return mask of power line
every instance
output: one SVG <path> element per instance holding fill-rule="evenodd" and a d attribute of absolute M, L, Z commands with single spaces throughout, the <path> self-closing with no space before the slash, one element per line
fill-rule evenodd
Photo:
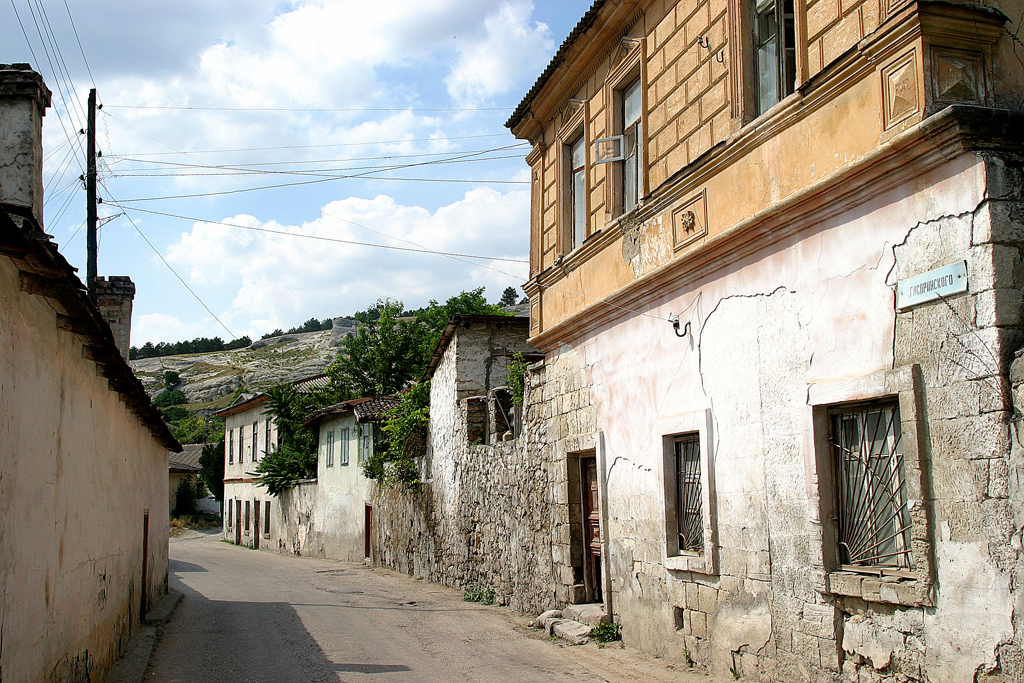
<path fill-rule="evenodd" d="M 219 318 L 210 308 L 173 268 L 167 261 L 158 249 L 157 249 L 129 215 L 125 212 L 125 216 L 134 228 L 164 264 L 181 283 L 203 307 L 231 337 L 233 339 L 238 338 Z M 109 191 L 104 184 L 104 190 L 106 190 L 109 198 Z M 117 200 L 110 200 L 117 207 Z"/>
<path fill-rule="evenodd" d="M 67 0 L 63 0 L 68 16 L 82 55 L 83 61 L 89 74 L 91 83 L 95 87 L 95 81 L 89 64 L 84 51 L 72 14 L 68 5 Z"/>
<path fill-rule="evenodd" d="M 475 107 L 458 108 L 402 107 L 376 108 L 310 108 L 232 107 L 166 106 L 129 105 L 117 104 L 105 104 L 105 107 L 125 109 L 148 110 L 210 111 L 253 112 L 289 112 L 312 113 L 349 112 L 400 112 L 411 111 L 434 112 L 494 111 L 511 111 L 513 107 L 495 107 L 491 108 Z"/>
<path fill-rule="evenodd" d="M 338 176 L 335 172 L 344 171 L 367 171 L 367 174 L 398 170 L 427 165 L 440 165 L 474 163 L 512 159 L 522 159 L 523 155 L 515 154 L 468 159 L 444 159 L 423 163 L 378 165 L 372 166 L 359 166 L 295 170 L 260 169 L 241 167 L 198 166 L 193 167 L 207 172 L 189 172 L 155 169 L 127 168 L 111 172 L 116 177 L 136 178 L 147 177 L 231 177 L 247 175 L 267 175 L 317 177 L 332 179 L 345 179 L 355 177 L 350 175 Z"/>
<path fill-rule="evenodd" d="M 302 149 L 366 146 L 420 142 L 445 142 L 453 140 L 462 140 L 501 137 L 508 137 L 508 133 L 498 133 L 468 136 L 454 136 L 439 138 L 416 138 L 392 140 L 306 145 L 295 145 L 243 148 L 234 148 L 215 150 L 204 150 L 132 153 L 131 157 L 181 155 L 186 156 L 196 154 L 214 154 L 255 151 L 287 150 Z M 108 117 L 132 129 L 148 138 L 166 146 L 166 144 L 147 136 L 142 132 L 104 110 L 103 113 Z M 110 155 L 111 158 L 119 158 L 127 155 Z"/>
<path fill-rule="evenodd" d="M 391 250 L 446 256 L 494 261 L 502 261 L 518 263 L 528 263 L 525 259 L 476 255 L 440 251 L 424 248 L 398 247 L 400 246 L 378 244 L 314 235 L 242 225 L 220 221 L 207 220 L 199 218 L 170 213 L 123 206 L 113 200 L 108 201 L 124 211 L 134 211 L 208 224 L 213 224 L 259 232 L 345 244 Z"/>

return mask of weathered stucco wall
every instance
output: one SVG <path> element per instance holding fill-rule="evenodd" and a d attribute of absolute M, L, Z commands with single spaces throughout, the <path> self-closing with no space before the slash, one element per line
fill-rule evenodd
<path fill-rule="evenodd" d="M 167 589 L 168 489 L 167 451 L 109 388 L 107 379 L 97 374 L 97 365 L 83 357 L 83 345 L 74 334 L 57 329 L 56 314 L 43 298 L 20 292 L 18 272 L 6 258 L 0 258 L 0 625 L 3 636 L 0 664 L 4 681 L 98 681 L 123 650 L 133 628 L 139 623 L 143 591 L 151 604 Z M 143 576 L 144 510 L 149 512 L 147 576 Z"/>
<path fill-rule="evenodd" d="M 1020 466 L 1011 462 L 1005 378 L 1008 357 L 1021 345 L 1021 170 L 968 153 L 802 232 L 769 244 L 743 260 L 677 282 L 651 296 L 651 305 L 581 337 L 575 347 L 587 376 L 597 424 L 566 420 L 579 439 L 594 439 L 586 427 L 602 430 L 606 453 L 607 556 L 615 612 L 627 642 L 674 659 L 691 659 L 715 672 L 771 680 L 873 680 L 894 675 L 903 680 L 968 681 L 991 672 L 995 680 L 1021 680 L 1019 599 L 1020 547 L 1016 476 Z M 932 567 L 922 607 L 901 591 L 916 584 L 854 577 L 852 589 L 827 573 L 820 497 L 829 485 L 819 475 L 816 417 L 843 386 L 845 402 L 895 394 L 872 377 L 894 369 L 917 378 L 910 406 L 923 454 L 920 490 L 910 492 L 915 550 Z M 707 411 L 712 415 L 706 437 L 713 477 L 714 571 L 681 570 L 667 549 L 664 440 Z M 895 313 L 894 288 L 897 280 L 966 259 L 970 293 Z M 666 321 L 671 312 L 690 322 L 690 334 L 679 339 Z"/>
<path fill-rule="evenodd" d="M 316 481 L 303 484 L 276 497 L 271 497 L 271 514 L 270 535 L 264 543 L 267 549 L 307 556 L 320 557 L 352 562 L 362 562 L 365 556 L 364 525 L 365 505 L 370 502 L 370 481 L 363 476 L 358 457 L 359 422 L 350 414 L 324 418 L 319 425 L 318 477 Z M 348 465 L 341 464 L 341 452 L 340 431 L 348 428 Z M 327 466 L 327 435 L 330 430 L 335 433 L 334 466 Z"/>

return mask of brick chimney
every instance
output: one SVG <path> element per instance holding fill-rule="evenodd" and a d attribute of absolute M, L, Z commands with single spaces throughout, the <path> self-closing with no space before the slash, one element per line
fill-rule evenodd
<path fill-rule="evenodd" d="M 111 328 L 116 344 L 123 357 L 127 360 L 129 355 L 132 307 L 136 288 L 131 279 L 126 276 L 111 276 L 107 278 L 100 276 L 95 279 L 97 306 L 103 318 Z"/>
<path fill-rule="evenodd" d="M 0 64 L 0 203 L 32 215 L 41 230 L 43 225 L 42 143 L 41 136 L 42 118 L 51 100 L 51 94 L 44 84 L 41 75 L 32 70 L 29 64 Z"/>

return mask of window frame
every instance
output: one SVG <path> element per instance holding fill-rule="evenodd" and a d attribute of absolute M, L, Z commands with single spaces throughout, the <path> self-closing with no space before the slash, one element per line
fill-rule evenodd
<path fill-rule="evenodd" d="M 267 500 L 264 503 L 264 507 L 263 526 L 264 528 L 263 533 L 265 537 L 269 538 L 270 532 L 270 521 L 271 505 L 271 501 Z"/>
<path fill-rule="evenodd" d="M 718 543 L 714 470 L 712 445 L 713 424 L 711 410 L 706 409 L 659 420 L 655 432 L 658 447 L 662 450 L 662 479 L 664 486 L 664 529 L 665 535 L 663 563 L 666 569 L 712 575 L 718 575 Z M 678 497 L 676 461 L 676 443 L 683 439 L 694 439 L 698 442 L 699 464 L 700 506 L 702 537 L 701 549 L 697 551 L 680 549 L 678 526 Z"/>
<path fill-rule="evenodd" d="M 595 165 L 607 164 L 606 181 L 606 204 L 609 208 L 610 218 L 616 219 L 634 210 L 649 193 L 648 152 L 648 108 L 647 95 L 648 83 L 645 53 L 646 39 L 627 38 L 623 40 L 623 45 L 628 51 L 608 75 L 605 82 L 606 130 L 613 131 L 612 135 L 595 140 L 592 147 Z M 636 203 L 627 209 L 624 197 L 626 156 L 625 136 L 628 132 L 624 124 L 624 107 L 625 93 L 634 86 L 639 87 L 639 118 L 636 123 L 637 133 L 637 154 Z M 617 153 L 606 155 L 602 149 L 602 145 L 617 149 Z"/>
<path fill-rule="evenodd" d="M 272 422 L 268 417 L 265 421 L 265 441 L 264 456 L 270 453 L 272 449 Z"/>
<path fill-rule="evenodd" d="M 258 426 L 258 420 L 252 423 L 252 461 L 257 463 L 258 459 L 258 437 L 259 433 Z"/>
<path fill-rule="evenodd" d="M 339 440 L 340 444 L 339 453 L 339 466 L 349 466 L 349 451 L 350 431 L 348 427 L 343 427 L 339 429 Z"/>
<path fill-rule="evenodd" d="M 234 464 L 234 437 L 233 429 L 227 429 L 227 438 L 228 464 Z"/>
<path fill-rule="evenodd" d="M 923 381 L 920 366 L 915 364 L 850 379 L 818 382 L 808 385 L 808 403 L 811 408 L 813 465 L 810 479 L 818 483 L 813 495 L 818 518 L 812 521 L 821 531 L 821 567 L 825 575 L 822 591 L 826 594 L 856 597 L 871 602 L 921 607 L 934 605 L 934 530 L 928 515 L 924 465 L 928 448 L 921 404 Z M 903 485 L 911 527 L 909 535 L 913 569 L 897 569 L 845 565 L 840 562 L 834 457 L 831 435 L 830 416 L 833 412 L 879 401 L 894 401 L 899 407 L 903 466 Z"/>
<path fill-rule="evenodd" d="M 326 431 L 325 438 L 326 442 L 325 447 L 325 465 L 330 468 L 334 466 L 334 447 L 335 433 L 333 429 Z"/>
<path fill-rule="evenodd" d="M 372 455 L 373 443 L 373 424 L 368 422 L 366 423 L 356 423 L 359 425 L 358 460 L 358 464 L 362 464 L 368 461 Z"/>
<path fill-rule="evenodd" d="M 556 132 L 557 146 L 558 181 L 557 186 L 559 209 L 558 252 L 562 255 L 566 255 L 579 248 L 590 235 L 590 163 L 588 141 L 588 124 L 589 102 L 571 97 L 564 106 L 562 114 L 563 123 Z M 584 221 L 581 238 L 577 240 L 575 218 L 575 193 L 573 181 L 572 145 L 582 140 L 583 158 L 582 173 L 583 187 L 582 206 Z"/>
<path fill-rule="evenodd" d="M 569 247 L 570 251 L 577 249 L 585 242 L 588 236 L 588 206 L 587 197 L 588 193 L 587 172 L 587 143 L 585 134 L 581 131 L 574 140 L 566 144 L 568 161 L 567 168 L 569 175 L 567 179 L 568 207 L 569 218 L 568 225 Z M 578 167 L 576 159 L 577 151 L 581 154 L 582 158 Z M 578 187 L 577 176 L 579 176 L 581 188 Z M 582 189 L 582 195 L 578 197 L 578 189 Z M 582 218 L 582 224 L 579 223 Z"/>

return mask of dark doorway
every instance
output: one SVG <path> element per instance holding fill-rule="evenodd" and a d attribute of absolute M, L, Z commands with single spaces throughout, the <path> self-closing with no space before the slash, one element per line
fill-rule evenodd
<path fill-rule="evenodd" d="M 254 499 L 254 514 L 253 537 L 253 545 L 254 549 L 259 549 L 260 545 L 261 531 L 262 530 L 261 523 L 261 508 L 259 499 Z"/>
<path fill-rule="evenodd" d="M 235 501 L 236 506 L 235 523 L 235 545 L 241 545 L 242 541 L 242 503 L 240 499 Z"/>
<path fill-rule="evenodd" d="M 364 524 L 364 557 L 368 559 L 372 557 L 372 506 L 370 504 L 365 505 Z"/>
<path fill-rule="evenodd" d="M 149 538 L 149 509 L 144 509 L 143 532 L 142 565 L 141 599 L 140 600 L 140 617 L 144 620 L 148 610 L 148 594 L 149 584 L 148 580 L 149 570 L 148 552 Z"/>

